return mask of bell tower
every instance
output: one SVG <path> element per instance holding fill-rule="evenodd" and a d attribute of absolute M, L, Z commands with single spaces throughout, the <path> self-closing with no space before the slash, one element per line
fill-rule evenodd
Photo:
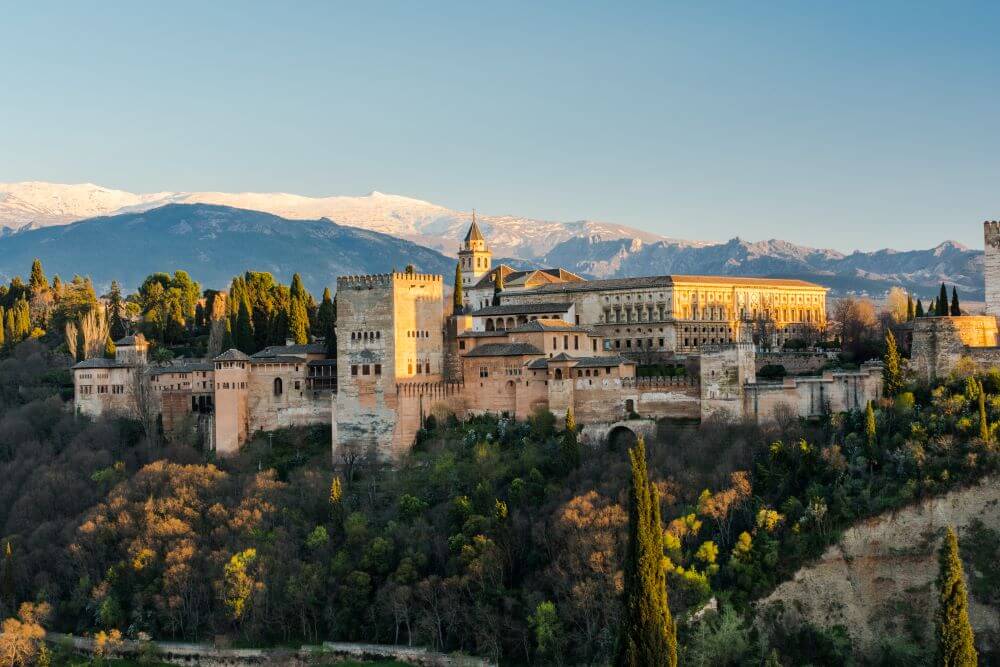
<path fill-rule="evenodd" d="M 458 254 L 461 270 L 461 277 L 464 296 L 468 306 L 468 289 L 475 284 L 486 274 L 491 270 L 491 252 L 488 248 L 476 220 L 475 210 L 473 210 L 471 225 L 460 249 Z"/>

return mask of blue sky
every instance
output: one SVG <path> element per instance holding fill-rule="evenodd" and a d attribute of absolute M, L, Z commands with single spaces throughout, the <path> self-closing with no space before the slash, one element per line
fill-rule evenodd
<path fill-rule="evenodd" d="M 981 221 L 1000 214 L 1000 3 L 493 3 L 173 2 L 160 3 L 88 2 L 7 4 L 0 16 L 0 181 L 92 182 L 134 191 L 186 190 L 285 191 L 311 195 L 361 194 L 374 189 L 426 199 L 455 208 L 565 220 L 588 218 L 617 222 L 677 237 L 715 240 L 780 238 L 808 245 L 852 249 L 927 247 L 948 238 L 981 248 Z"/>

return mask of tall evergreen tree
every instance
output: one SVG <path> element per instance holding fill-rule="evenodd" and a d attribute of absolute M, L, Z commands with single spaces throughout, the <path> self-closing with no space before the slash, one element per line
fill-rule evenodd
<path fill-rule="evenodd" d="M 927 316 L 937 316 L 937 300 L 932 298 L 929 308 L 927 312 Z"/>
<path fill-rule="evenodd" d="M 307 306 L 308 296 L 298 273 L 294 273 L 291 285 L 288 321 L 289 336 L 294 339 L 296 344 L 305 344 L 309 342 L 309 319 Z"/>
<path fill-rule="evenodd" d="M 935 665 L 939 667 L 973 667 L 977 665 L 978 656 L 975 648 L 973 631 L 969 620 L 967 593 L 959 552 L 958 542 L 955 532 L 949 527 L 940 551 L 939 575 L 938 579 L 939 603 L 935 617 L 936 643 Z"/>
<path fill-rule="evenodd" d="M 940 287 L 940 291 L 937 303 L 937 310 L 936 314 L 939 316 L 948 316 L 948 299 L 946 287 L 943 282 Z"/>
<path fill-rule="evenodd" d="M 335 305 L 331 297 L 329 288 L 325 288 L 323 294 L 322 299 L 317 312 L 317 325 L 319 332 L 325 337 L 327 356 L 335 356 L 335 336 L 336 316 Z"/>
<path fill-rule="evenodd" d="M 901 390 L 903 386 L 903 381 L 901 363 L 901 358 L 897 347 L 896 340 L 891 330 L 888 330 L 886 334 L 886 351 L 883 361 L 883 395 L 887 398 L 894 398 Z"/>
<path fill-rule="evenodd" d="M 873 453 L 876 445 L 877 435 L 877 424 L 872 401 L 869 401 L 866 406 L 865 425 L 866 440 L 868 445 L 869 453 Z"/>
<path fill-rule="evenodd" d="M 912 321 L 915 317 L 914 303 L 912 295 L 907 294 L 907 312 L 906 321 Z"/>
<path fill-rule="evenodd" d="M 120 286 L 117 280 L 113 280 L 111 286 L 108 298 L 108 304 L 107 308 L 108 316 L 109 330 L 112 340 L 118 340 L 127 335 L 127 327 L 125 323 L 125 303 Z"/>
<path fill-rule="evenodd" d="M 561 456 L 566 467 L 571 468 L 575 468 L 579 466 L 580 460 L 580 452 L 574 413 L 571 404 L 567 409 L 565 420 L 565 427 L 561 443 Z"/>
<path fill-rule="evenodd" d="M 32 264 L 29 282 L 29 286 L 32 296 L 41 294 L 49 290 L 49 284 L 42 268 L 41 261 L 36 257 Z"/>
<path fill-rule="evenodd" d="M 0 350 L 1 352 L 6 342 L 5 312 L 3 307 L 0 305 Z"/>
<path fill-rule="evenodd" d="M 978 401 L 979 419 L 980 437 L 984 442 L 988 442 L 990 438 L 990 428 L 986 411 L 985 390 L 984 385 L 980 381 L 977 399 Z"/>
<path fill-rule="evenodd" d="M 242 299 L 239 304 L 239 308 L 236 320 L 236 324 L 233 330 L 233 342 L 235 347 L 246 354 L 250 354 L 256 352 L 254 336 L 251 323 L 250 309 L 246 299 Z"/>
<path fill-rule="evenodd" d="M 950 310 L 950 314 L 953 316 L 961 316 L 961 310 L 958 296 L 957 292 L 957 288 L 953 286 L 951 303 Z"/>
<path fill-rule="evenodd" d="M 919 298 L 916 303 L 915 314 L 915 318 L 920 318 L 925 316 L 925 313 L 922 302 Z"/>
<path fill-rule="evenodd" d="M 11 543 L 8 541 L 5 546 L 4 551 L 2 590 L 0 593 L 10 609 L 14 609 L 15 603 L 14 561 Z"/>
<path fill-rule="evenodd" d="M 624 573 L 623 607 L 614 661 L 615 667 L 635 667 L 655 666 L 677 667 L 676 628 L 669 609 L 664 564 L 663 530 L 661 525 L 658 492 L 648 477 L 644 442 L 640 438 L 635 447 L 629 450 L 632 474 L 630 488 L 629 531 Z"/>
<path fill-rule="evenodd" d="M 461 270 L 461 263 L 457 261 L 455 269 L 455 277 L 453 297 L 453 312 L 456 314 L 462 313 L 464 307 L 463 303 L 464 299 Z"/>

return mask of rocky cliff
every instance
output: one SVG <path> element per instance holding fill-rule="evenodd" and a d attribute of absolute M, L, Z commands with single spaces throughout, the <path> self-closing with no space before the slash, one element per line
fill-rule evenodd
<path fill-rule="evenodd" d="M 1000 530 L 1000 476 L 986 477 L 977 485 L 934 498 L 892 513 L 881 515 L 853 527 L 815 563 L 799 571 L 792 580 L 781 585 L 767 598 L 758 603 L 758 614 L 775 613 L 782 623 L 806 621 L 820 627 L 844 626 L 860 651 L 867 651 L 885 638 L 907 634 L 927 642 L 933 643 L 932 618 L 937 605 L 935 581 L 938 572 L 937 553 L 945 528 L 950 525 L 958 529 L 963 551 L 967 583 L 986 574 L 977 570 L 965 545 L 977 520 L 988 529 Z M 970 616 L 980 650 L 996 651 L 1000 643 L 1000 611 L 995 590 L 991 595 L 976 594 L 976 586 L 970 585 Z"/>

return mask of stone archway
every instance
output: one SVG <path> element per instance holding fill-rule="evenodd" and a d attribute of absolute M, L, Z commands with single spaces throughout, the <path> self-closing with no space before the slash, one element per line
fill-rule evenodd
<path fill-rule="evenodd" d="M 609 448 L 613 451 L 626 451 L 637 444 L 638 437 L 636 433 L 625 425 L 616 425 L 608 434 L 607 439 Z"/>

